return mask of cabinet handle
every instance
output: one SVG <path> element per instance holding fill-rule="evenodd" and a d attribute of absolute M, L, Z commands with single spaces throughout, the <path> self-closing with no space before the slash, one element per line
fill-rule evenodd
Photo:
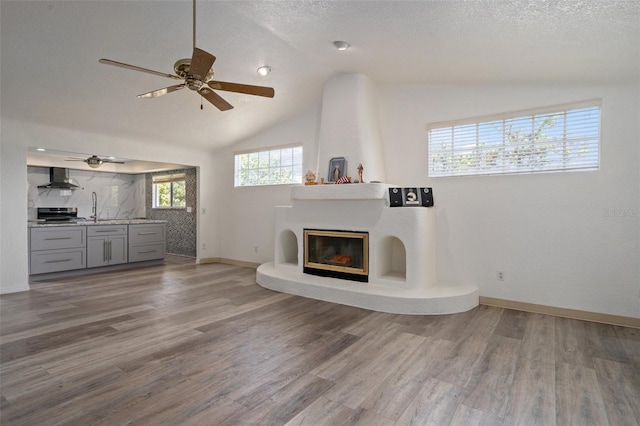
<path fill-rule="evenodd" d="M 61 240 L 72 239 L 72 237 L 52 237 L 48 238 L 44 238 L 44 240 Z"/>
<path fill-rule="evenodd" d="M 43 263 L 53 263 L 66 262 L 74 260 L 70 258 L 68 259 L 52 260 L 46 261 Z"/>
<path fill-rule="evenodd" d="M 99 233 L 116 232 L 121 231 L 117 229 L 109 229 L 107 230 L 96 230 L 93 232 Z"/>
<path fill-rule="evenodd" d="M 157 234 L 157 232 L 138 232 L 138 235 L 153 235 Z"/>
<path fill-rule="evenodd" d="M 108 259 L 111 260 L 112 260 L 112 241 L 109 241 L 108 244 Z"/>
<path fill-rule="evenodd" d="M 157 252 L 157 250 L 147 250 L 145 251 L 138 251 L 138 254 L 142 254 L 151 253 Z"/>
<path fill-rule="evenodd" d="M 106 262 L 107 260 L 107 242 L 105 239 L 103 242 L 103 262 Z"/>

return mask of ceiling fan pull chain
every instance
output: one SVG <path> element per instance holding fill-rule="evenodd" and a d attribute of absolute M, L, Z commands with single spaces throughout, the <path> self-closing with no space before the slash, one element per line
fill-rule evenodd
<path fill-rule="evenodd" d="M 203 110 L 203 108 L 202 95 L 200 99 L 201 101 L 200 109 Z"/>

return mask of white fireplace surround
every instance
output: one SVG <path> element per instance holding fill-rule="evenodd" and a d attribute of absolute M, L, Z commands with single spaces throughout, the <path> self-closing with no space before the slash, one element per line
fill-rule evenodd
<path fill-rule="evenodd" d="M 466 311 L 478 305 L 478 290 L 476 286 L 438 283 L 436 277 L 435 212 L 433 208 L 415 207 L 389 207 L 388 189 L 391 185 L 371 183 L 359 184 L 300 186 L 291 187 L 292 206 L 276 206 L 275 219 L 275 260 L 258 266 L 257 281 L 263 287 L 282 292 L 383 312 L 405 314 L 446 314 Z M 307 274 L 303 273 L 304 253 L 304 228 L 363 232 L 369 232 L 369 282 L 364 283 Z"/>

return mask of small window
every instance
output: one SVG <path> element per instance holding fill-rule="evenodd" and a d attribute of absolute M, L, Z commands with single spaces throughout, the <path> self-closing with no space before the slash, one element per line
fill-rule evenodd
<path fill-rule="evenodd" d="M 186 193 L 185 174 L 161 175 L 152 177 L 153 195 L 153 208 L 185 208 L 186 204 Z"/>
<path fill-rule="evenodd" d="M 296 145 L 265 150 L 240 153 L 235 155 L 235 170 L 234 187 L 302 183 L 302 146 Z"/>
<path fill-rule="evenodd" d="M 433 124 L 429 126 L 429 176 L 433 177 L 570 171 L 599 170 L 600 120 L 600 103 L 596 101 L 562 107 L 552 107 L 534 111 L 503 114 L 482 119 L 463 120 L 454 122 Z"/>

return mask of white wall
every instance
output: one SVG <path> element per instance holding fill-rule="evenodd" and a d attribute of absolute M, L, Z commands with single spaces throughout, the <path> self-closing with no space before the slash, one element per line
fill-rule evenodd
<path fill-rule="evenodd" d="M 600 87 L 535 87 L 475 86 L 455 87 L 423 87 L 386 85 L 378 87 L 382 134 L 387 182 L 403 186 L 433 186 L 437 211 L 437 251 L 438 281 L 477 285 L 482 296 L 625 316 L 640 317 L 640 200 L 640 147 L 640 90 L 638 86 Z M 601 171 L 511 176 L 448 178 L 429 179 L 427 175 L 427 123 L 595 99 L 602 98 L 602 146 Z M 223 214 L 224 246 L 220 247 L 221 257 L 257 262 L 273 260 L 273 206 L 290 204 L 288 187 L 233 188 L 233 149 L 218 154 L 219 168 L 225 169 L 221 191 L 230 202 Z M 269 131 L 245 141 L 232 149 L 278 145 L 302 139 L 313 141 L 318 117 L 305 113 Z M 497 281 L 497 270 L 504 271 L 504 281 Z M 256 244 L 261 252 L 253 252 Z"/>
<path fill-rule="evenodd" d="M 438 262 L 440 280 L 478 285 L 482 296 L 605 313 L 640 317 L 639 221 L 640 195 L 639 153 L 640 137 L 638 122 L 640 91 L 638 85 L 614 87 L 450 87 L 428 88 L 386 86 L 380 89 L 382 125 L 387 157 L 387 175 L 390 181 L 402 185 L 416 184 L 433 187 L 438 213 Z M 511 176 L 448 178 L 428 179 L 427 174 L 426 123 L 595 99 L 602 98 L 601 133 L 601 167 L 600 171 Z M 504 271 L 505 281 L 497 281 L 497 270 Z M 610 211 L 625 211 L 625 215 L 612 217 Z"/>
<path fill-rule="evenodd" d="M 28 188 L 26 160 L 26 148 L 37 146 L 62 151 L 83 153 L 102 152 L 108 151 L 112 155 L 119 157 L 181 164 L 199 167 L 199 206 L 208 212 L 198 218 L 198 236 L 199 246 L 206 244 L 207 249 L 198 251 L 198 257 L 218 257 L 215 242 L 219 240 L 216 207 L 216 188 L 210 183 L 215 181 L 217 173 L 213 166 L 213 156 L 207 152 L 185 149 L 178 144 L 172 145 L 160 144 L 155 141 L 141 141 L 45 126 L 23 122 L 1 117 L 0 190 L 0 273 L 0 293 L 28 290 L 27 199 Z"/>
<path fill-rule="evenodd" d="M 221 223 L 220 253 L 223 258 L 259 263 L 273 260 L 274 250 L 274 231 L 275 227 L 274 206 L 290 204 L 290 185 L 274 185 L 254 187 L 242 187 L 234 188 L 234 152 L 263 147 L 273 147 L 298 143 L 303 143 L 303 175 L 308 170 L 317 171 L 317 140 L 320 111 L 319 106 L 315 106 L 284 123 L 273 127 L 256 136 L 216 153 L 216 169 L 221 172 L 216 176 L 221 198 L 217 201 L 220 207 Z M 326 167 L 320 167 L 324 173 Z"/>

